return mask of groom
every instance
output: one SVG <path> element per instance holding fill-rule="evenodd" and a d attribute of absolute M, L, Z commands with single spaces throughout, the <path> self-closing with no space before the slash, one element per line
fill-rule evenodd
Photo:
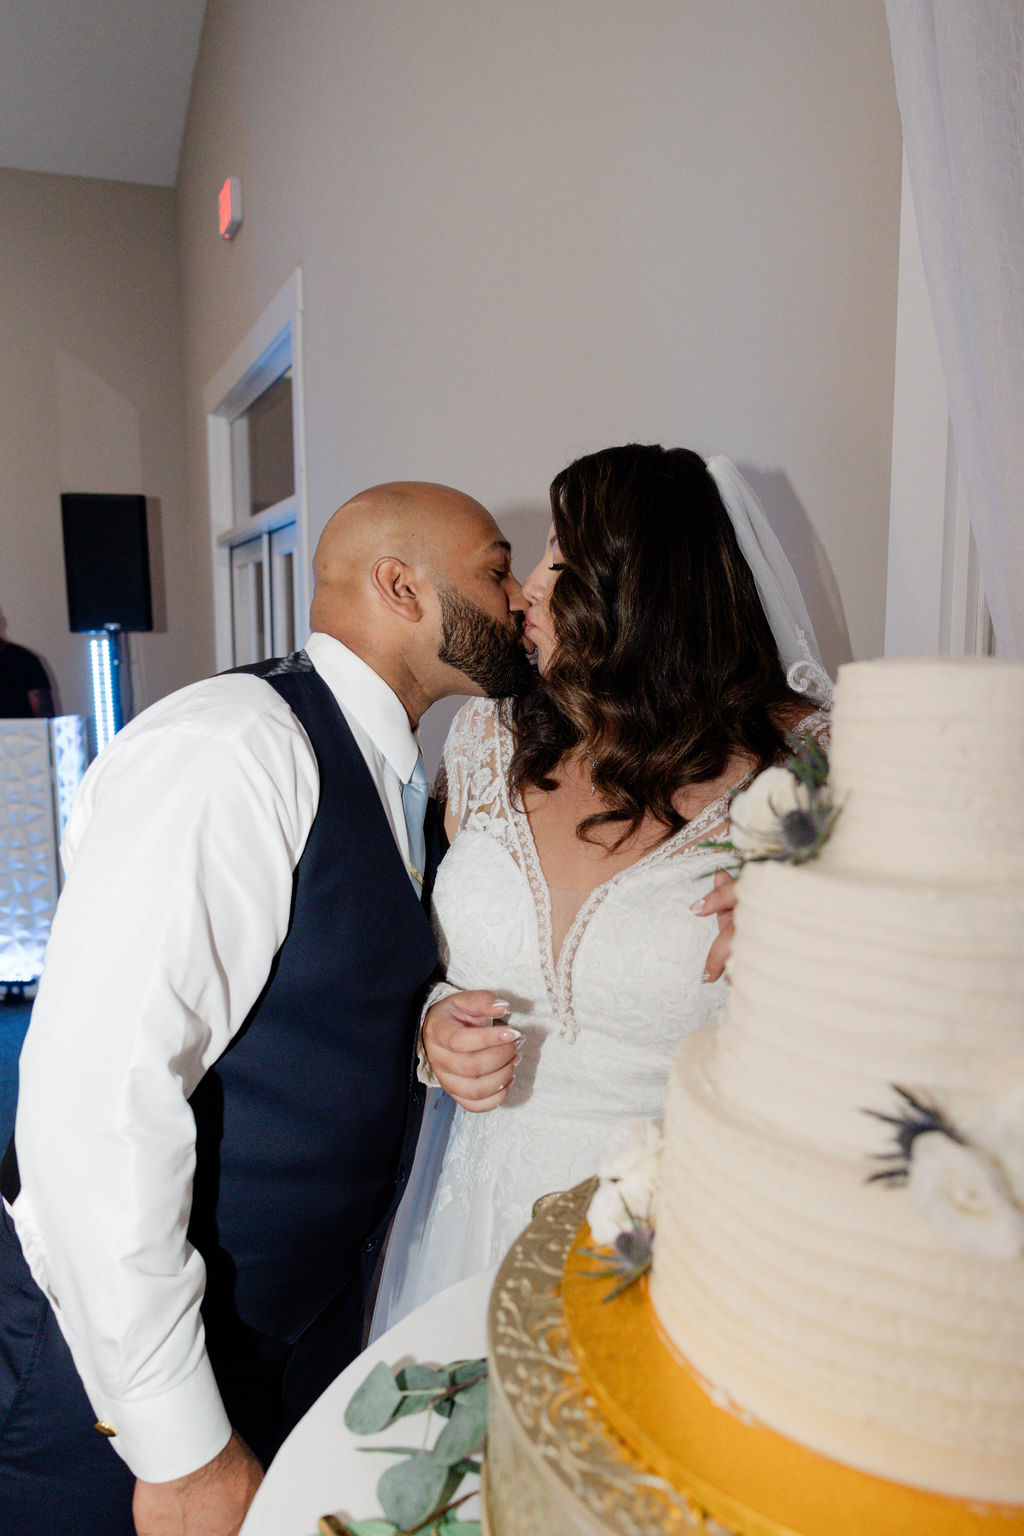
<path fill-rule="evenodd" d="M 425 903 L 439 851 L 414 730 L 424 709 L 446 694 L 519 692 L 530 677 L 518 626 L 521 591 L 509 568 L 509 546 L 484 507 L 448 487 L 400 482 L 362 493 L 333 516 L 315 553 L 311 637 L 304 652 L 191 686 L 146 710 L 97 759 L 76 801 L 63 848 L 69 871 L 22 1060 L 17 1133 L 3 1165 L 4 1229 L 0 1247 L 0 1529 L 25 1535 L 234 1536 L 276 1445 L 360 1345 L 365 1288 L 412 1157 L 422 1100 L 413 1065 L 419 997 L 437 959 Z"/>

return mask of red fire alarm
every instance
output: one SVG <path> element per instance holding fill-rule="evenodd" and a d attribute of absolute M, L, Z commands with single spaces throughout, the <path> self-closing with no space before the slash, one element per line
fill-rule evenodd
<path fill-rule="evenodd" d="M 219 209 L 219 230 L 222 237 L 227 240 L 231 240 L 240 228 L 242 221 L 242 198 L 240 177 L 230 176 L 225 181 L 220 189 L 218 201 Z"/>

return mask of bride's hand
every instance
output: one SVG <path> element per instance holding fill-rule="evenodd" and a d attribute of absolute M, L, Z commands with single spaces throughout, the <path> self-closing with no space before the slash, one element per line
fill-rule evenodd
<path fill-rule="evenodd" d="M 435 1003 L 427 1012 L 421 1030 L 422 1043 L 429 1063 L 442 1088 L 466 1110 L 477 1113 L 491 1109 L 504 1102 L 513 1083 L 521 1034 L 506 1024 L 492 1022 L 506 1012 L 508 1005 L 488 990 L 456 993 Z"/>
<path fill-rule="evenodd" d="M 706 897 L 691 908 L 701 916 L 717 915 L 719 932 L 709 950 L 702 979 L 706 982 L 714 982 L 722 976 L 730 953 L 734 932 L 734 913 L 737 900 L 737 885 L 735 877 L 720 869 L 714 877 L 714 888 Z"/>

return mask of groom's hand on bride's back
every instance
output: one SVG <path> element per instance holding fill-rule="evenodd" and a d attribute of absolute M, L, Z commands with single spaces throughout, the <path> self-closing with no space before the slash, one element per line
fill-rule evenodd
<path fill-rule="evenodd" d="M 500 1105 L 506 1098 L 514 1081 L 522 1035 L 503 1021 L 509 1005 L 490 991 L 458 992 L 434 1004 L 427 1012 L 421 1031 L 423 1047 L 430 1065 L 441 1087 L 458 1103 L 470 1112 L 482 1112 Z"/>

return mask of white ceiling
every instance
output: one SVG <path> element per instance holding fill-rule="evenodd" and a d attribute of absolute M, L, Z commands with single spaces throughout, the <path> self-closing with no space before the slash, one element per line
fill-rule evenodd
<path fill-rule="evenodd" d="M 182 135 L 206 0 L 0 0 L 0 166 L 169 186 L 175 183 Z"/>

